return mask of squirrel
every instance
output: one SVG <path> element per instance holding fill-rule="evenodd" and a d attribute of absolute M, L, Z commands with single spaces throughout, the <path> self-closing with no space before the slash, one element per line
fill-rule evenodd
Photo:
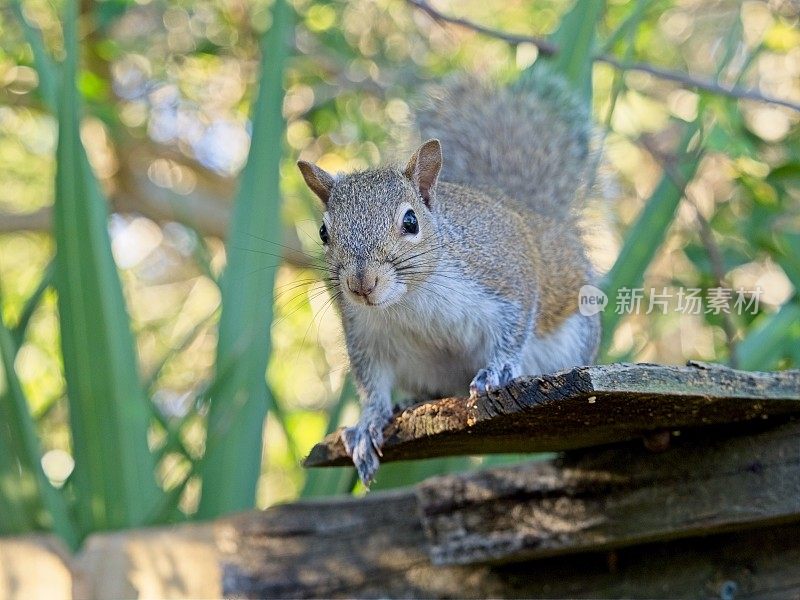
<path fill-rule="evenodd" d="M 319 234 L 342 322 L 353 376 L 363 408 L 357 425 L 343 429 L 342 439 L 363 483 L 369 488 L 379 466 L 384 427 L 393 415 L 392 390 L 400 390 L 419 400 L 462 395 L 469 389 L 471 398 L 507 385 L 514 377 L 546 373 L 594 362 L 600 338 L 599 316 L 582 314 L 578 309 L 579 290 L 595 278 L 582 238 L 578 214 L 592 164 L 592 124 L 587 110 L 561 77 L 551 71 L 526 71 L 514 85 L 501 87 L 471 80 L 457 80 L 443 86 L 415 116 L 424 141 L 403 168 L 389 166 L 334 176 L 308 161 L 297 162 L 305 182 L 325 206 Z"/>

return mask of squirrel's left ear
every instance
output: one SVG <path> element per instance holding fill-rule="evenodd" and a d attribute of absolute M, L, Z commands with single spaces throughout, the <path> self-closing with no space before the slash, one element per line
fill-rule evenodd
<path fill-rule="evenodd" d="M 296 163 L 303 176 L 306 183 L 309 187 L 320 199 L 325 205 L 328 202 L 331 190 L 335 182 L 333 176 L 313 163 L 306 162 L 301 160 Z"/>
<path fill-rule="evenodd" d="M 442 164 L 442 154 L 440 142 L 436 139 L 431 139 L 422 144 L 409 161 L 405 169 L 404 173 L 412 182 L 416 187 L 426 204 L 430 207 L 431 193 L 437 181 Z"/>

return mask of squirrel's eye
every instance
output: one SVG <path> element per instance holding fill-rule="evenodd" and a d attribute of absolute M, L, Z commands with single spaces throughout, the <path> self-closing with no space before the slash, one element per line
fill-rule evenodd
<path fill-rule="evenodd" d="M 328 245 L 329 241 L 329 236 L 326 225 L 323 223 L 320 228 L 319 233 L 320 238 L 324 245 Z"/>
<path fill-rule="evenodd" d="M 409 209 L 405 214 L 402 221 L 402 227 L 403 233 L 412 235 L 417 234 L 419 230 L 418 221 L 416 216 L 413 210 Z"/>

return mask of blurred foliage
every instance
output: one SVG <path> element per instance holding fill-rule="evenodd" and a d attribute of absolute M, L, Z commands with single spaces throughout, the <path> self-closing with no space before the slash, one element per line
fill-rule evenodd
<path fill-rule="evenodd" d="M 249 251 L 250 240 L 272 240 L 280 238 L 280 168 L 284 122 L 282 115 L 284 65 L 288 54 L 288 34 L 293 24 L 290 8 L 284 0 L 276 0 L 271 11 L 272 22 L 263 40 L 259 88 L 254 110 L 252 142 L 234 204 L 232 221 L 226 246 L 227 264 L 220 286 L 222 306 L 217 347 L 217 384 L 221 381 L 221 370 L 228 365 L 235 365 L 210 399 L 202 473 L 202 493 L 198 517 L 210 517 L 252 507 L 261 464 L 262 429 L 267 410 L 267 387 L 265 373 L 270 350 L 270 338 L 275 270 L 280 264 L 280 254 Z M 215 448 L 210 447 L 213 434 L 220 442 Z M 280 414 L 273 398 L 273 413 Z"/>
<path fill-rule="evenodd" d="M 403 159 L 409 113 L 425 84 L 458 71 L 475 71 L 506 82 L 542 59 L 533 45 L 510 43 L 437 22 L 402 0 L 249 0 L 110 0 L 80 3 L 79 19 L 63 19 L 76 6 L 63 0 L 11 0 L 0 8 L 0 350 L 3 368 L 0 377 L 0 533 L 53 528 L 74 544 L 94 529 L 202 517 L 299 497 L 359 492 L 351 469 L 304 472 L 298 460 L 327 431 L 354 420 L 357 410 L 335 312 L 319 275 L 318 210 L 293 167 L 299 155 L 335 172 Z M 699 91 L 638 71 L 621 72 L 597 61 L 587 79 L 589 56 L 598 52 L 800 102 L 800 37 L 797 11 L 791 2 L 639 0 L 573 4 L 567 0 L 508 0 L 500 11 L 488 2 L 440 0 L 435 8 L 497 30 L 566 40 L 567 51 L 551 59 L 589 93 L 605 158 L 596 179 L 602 194 L 587 207 L 588 239 L 612 304 L 605 311 L 604 359 L 681 363 L 689 359 L 727 362 L 745 369 L 791 368 L 800 365 L 800 131 L 798 111 Z M 762 292 L 754 314 L 646 310 L 652 295 L 665 289 L 696 288 L 708 303 L 717 287 Z M 406 485 L 436 473 L 500 464 L 531 457 L 459 457 L 383 467 L 376 488 Z M 615 291 L 642 286 L 645 291 L 640 314 L 616 314 Z"/>

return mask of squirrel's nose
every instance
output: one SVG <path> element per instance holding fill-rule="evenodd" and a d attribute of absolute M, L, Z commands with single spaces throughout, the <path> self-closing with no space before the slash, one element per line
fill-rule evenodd
<path fill-rule="evenodd" d="M 360 296 L 367 297 L 374 291 L 378 283 L 378 278 L 377 274 L 374 278 L 364 275 L 359 277 L 355 275 L 351 275 L 347 277 L 347 284 L 350 291 L 356 295 Z"/>

